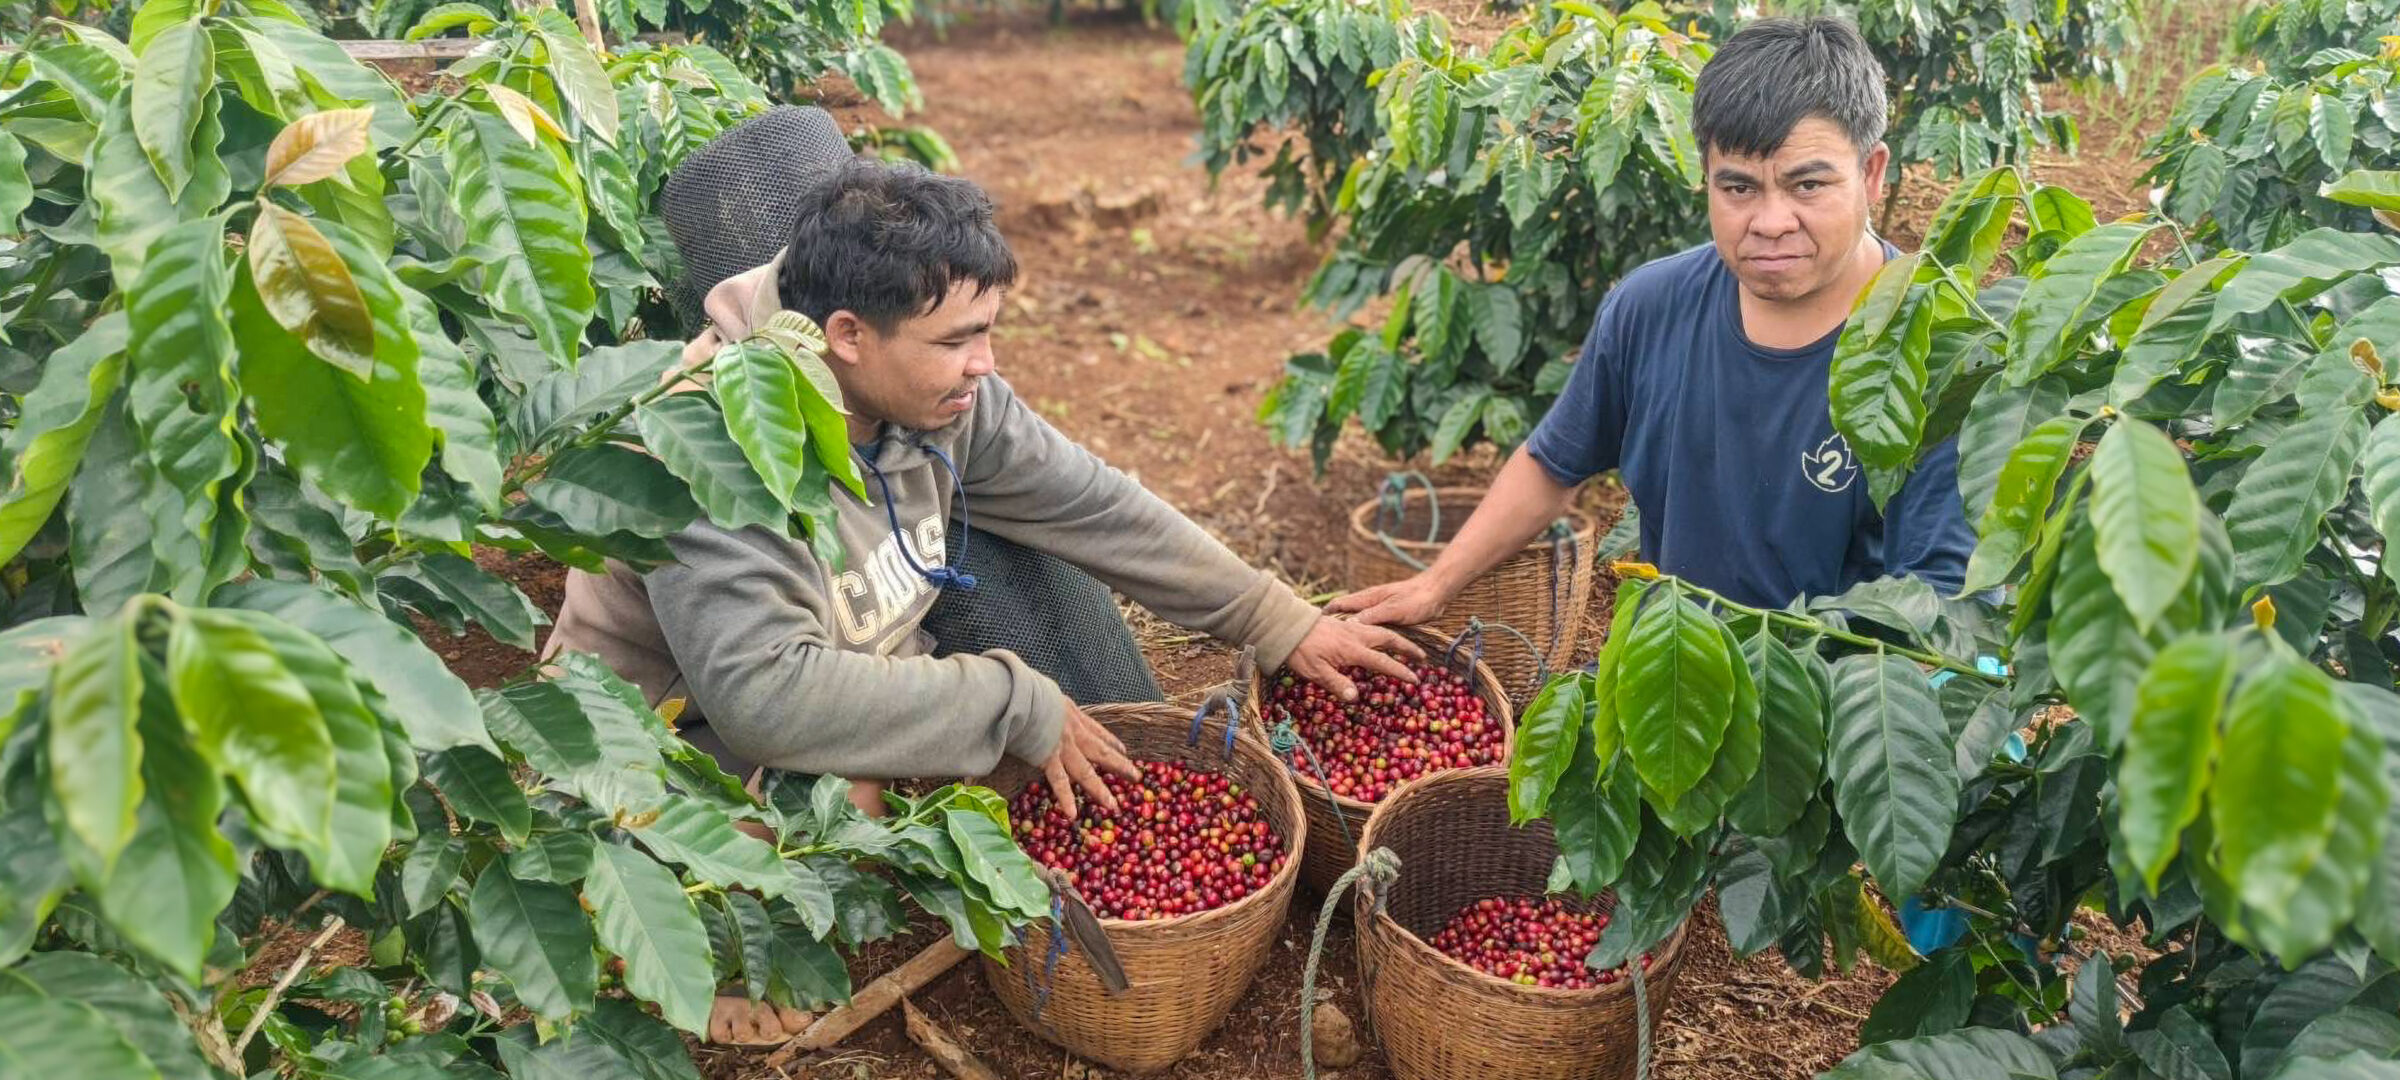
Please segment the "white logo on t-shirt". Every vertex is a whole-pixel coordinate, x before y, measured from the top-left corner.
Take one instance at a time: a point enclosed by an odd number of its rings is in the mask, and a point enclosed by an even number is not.
[[[1822,442],[1812,451],[1805,451],[1800,455],[1803,473],[1810,483],[1827,493],[1839,493],[1848,489],[1856,478],[1858,466],[1843,436],[1837,432]]]

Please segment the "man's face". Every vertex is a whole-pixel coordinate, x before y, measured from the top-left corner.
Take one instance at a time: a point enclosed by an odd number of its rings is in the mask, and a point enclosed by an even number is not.
[[[839,361],[847,404],[852,414],[917,430],[941,429],[972,409],[980,378],[996,370],[990,335],[1006,294],[1000,288],[980,289],[973,281],[957,282],[933,311],[897,322],[887,333],[846,312],[837,312],[828,322],[829,345]]]
[[[1762,300],[1785,302],[1808,299],[1842,278],[1867,228],[1871,209],[1882,196],[1888,149],[1880,144],[1864,156],[1835,123],[1816,116],[1802,119],[1773,156],[1742,156],[1711,150],[1708,156],[1708,210],[1715,247],[1747,292]]]

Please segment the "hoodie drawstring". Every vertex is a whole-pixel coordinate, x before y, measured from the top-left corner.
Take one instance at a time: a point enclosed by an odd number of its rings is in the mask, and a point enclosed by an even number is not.
[[[874,476],[882,492],[890,529],[906,565],[937,589],[957,588],[963,591],[973,591],[977,586],[977,577],[949,565],[928,568],[918,562],[901,527],[888,480],[870,455],[863,453],[858,455]],[[940,450],[920,440],[911,444],[931,455],[944,469],[951,481],[960,518],[959,562],[964,564],[971,533],[971,520],[967,499],[960,476],[950,458]]]

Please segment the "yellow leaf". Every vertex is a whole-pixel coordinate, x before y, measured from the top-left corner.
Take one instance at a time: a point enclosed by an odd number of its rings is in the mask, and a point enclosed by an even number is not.
[[[674,727],[687,706],[687,698],[672,698],[661,702],[655,711],[670,728]]]
[[[2373,212],[2376,219],[2386,227],[2400,232],[2400,212],[2379,209]]]
[[[366,151],[373,110],[369,107],[326,110],[298,118],[279,132],[268,149],[264,168],[266,187],[299,185],[326,179],[339,173],[351,159]]]
[[[2354,342],[2350,349],[2350,357],[2354,365],[2381,383],[2384,372],[2384,366],[2371,341],[2365,338],[2360,338]]]
[[[249,236],[247,250],[254,286],[264,308],[281,326],[302,338],[313,354],[364,381],[373,379],[374,326],[365,301],[350,270],[332,244],[307,217],[264,200]]]
[[[539,142],[536,131],[545,132],[564,143],[569,137],[561,125],[537,103],[510,87],[495,83],[487,83],[482,86],[487,95],[498,108],[501,115],[526,142],[538,146]]]
[[[2263,595],[2251,607],[2254,622],[2261,631],[2271,631],[2275,624],[2277,613],[2275,604],[2271,596]]]
[[[1645,580],[1657,579],[1660,575],[1656,566],[1645,562],[1631,561],[1615,561],[1610,564],[1610,570],[1621,578]]]
[[[1905,972],[1917,966],[1922,960],[1878,900],[1871,895],[1863,895],[1857,907],[1858,922],[1863,948],[1874,962],[1894,972]]]

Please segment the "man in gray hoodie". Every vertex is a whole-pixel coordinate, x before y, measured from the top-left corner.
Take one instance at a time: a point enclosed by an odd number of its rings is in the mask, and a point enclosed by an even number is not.
[[[839,165],[802,199],[790,246],[773,261],[716,285],[705,304],[715,327],[686,347],[686,368],[788,307],[821,325],[869,500],[832,490],[844,565],[825,565],[806,546],[759,527],[730,531],[702,522],[668,541],[678,561],[642,575],[572,573],[551,645],[596,652],[656,700],[684,696],[718,754],[749,766],[868,779],[985,774],[1005,754],[1041,766],[1063,807],[1073,812],[1076,788],[1109,805],[1100,771],[1135,774],[1118,741],[1009,649],[937,657],[921,623],[938,593],[974,587],[944,556],[948,529],[962,525],[1058,556],[1174,623],[1255,649],[1266,669],[1285,668],[1351,697],[1351,666],[1405,678],[1418,650],[1390,630],[1327,617],[1270,574],[1251,568],[1180,513],[1049,426],[996,375],[991,333],[1018,270],[983,191],[969,181],[864,159]]]

